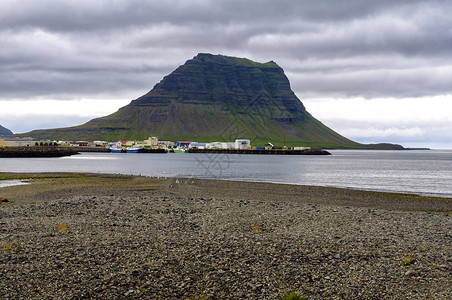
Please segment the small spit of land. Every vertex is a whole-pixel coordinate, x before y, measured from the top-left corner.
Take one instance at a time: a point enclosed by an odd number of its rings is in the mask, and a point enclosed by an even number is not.
[[[316,148],[310,148],[301,150],[283,149],[245,149],[247,150],[241,149],[189,149],[189,153],[208,153],[231,154],[256,154],[279,155],[331,155],[331,153],[325,150]]]
[[[78,153],[76,149],[65,147],[0,147],[0,158],[11,158],[34,157],[59,157],[70,156]]]
[[[0,283],[1,299],[85,298],[111,299],[128,298],[171,299],[277,299],[292,290],[312,299],[452,299],[452,199],[436,198],[307,186],[210,180],[153,178],[106,175],[59,174],[41,174],[27,175],[2,173],[0,179],[34,178],[29,185],[13,186],[0,189],[0,198],[9,199],[0,204]]]

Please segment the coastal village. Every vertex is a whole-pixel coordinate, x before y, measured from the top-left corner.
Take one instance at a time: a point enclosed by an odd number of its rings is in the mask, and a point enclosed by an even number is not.
[[[159,141],[157,137],[151,137],[146,140],[140,141],[119,141],[114,143],[110,142],[102,142],[94,141],[98,144],[102,143],[102,146],[108,148],[112,152],[143,152],[148,149],[160,149],[172,152],[189,152],[190,149],[224,149],[247,150],[252,148],[251,145],[250,140],[246,139],[236,139],[235,142],[219,142],[203,143],[188,141],[176,141],[174,142],[166,140]]]
[[[203,150],[207,152],[211,151],[222,150],[270,150],[274,149],[283,150],[309,150],[309,147],[276,147],[270,142],[265,147],[252,147],[250,139],[237,139],[232,142],[211,142],[205,143],[190,141],[178,141],[160,140],[156,137],[150,137],[145,140],[98,141],[70,141],[48,140],[37,140],[33,138],[19,138],[6,136],[0,138],[0,147],[68,147],[77,148],[79,152],[80,150],[105,152],[109,151],[113,153],[138,153],[142,152],[155,153],[181,153],[196,152],[196,150]]]
[[[48,146],[71,147],[102,148],[109,150],[112,152],[143,152],[140,150],[151,149],[158,149],[170,151],[170,150],[184,152],[190,149],[239,149],[244,150],[253,148],[251,146],[250,140],[246,139],[238,139],[233,142],[223,142],[201,143],[189,141],[176,141],[160,140],[156,137],[151,137],[145,140],[132,140],[110,141],[70,141],[48,140],[37,140],[33,138],[0,137],[0,147],[31,147]]]

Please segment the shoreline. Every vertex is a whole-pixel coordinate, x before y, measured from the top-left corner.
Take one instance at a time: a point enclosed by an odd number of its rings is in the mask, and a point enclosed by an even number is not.
[[[223,185],[230,183],[233,187],[242,185],[252,189],[252,185],[261,186],[268,186],[267,190],[272,190],[271,185],[277,187],[278,195],[282,195],[281,191],[287,188],[301,191],[308,189],[321,191],[328,190],[333,193],[336,191],[341,194],[352,193],[347,197],[356,197],[360,195],[367,195],[362,199],[366,199],[372,195],[378,195],[386,199],[396,198],[401,199],[413,199],[421,201],[438,201],[447,203],[452,202],[452,197],[445,194],[429,194],[384,190],[360,188],[356,187],[342,187],[319,185],[306,185],[293,183],[289,183],[265,181],[252,181],[232,179],[199,178],[193,177],[174,177],[141,175],[114,173],[100,173],[78,172],[0,172],[0,182],[3,180],[15,180],[19,179],[24,182],[28,180],[50,178],[67,178],[85,176],[91,177],[116,178],[133,178],[145,180],[159,180],[183,182],[195,181]],[[205,188],[209,185],[204,185]]]
[[[452,225],[452,199],[381,193],[311,186],[179,178],[154,178],[108,174],[55,173],[28,174],[0,173],[0,178],[25,176],[32,179],[28,185],[0,188],[0,198],[8,198],[9,202],[0,204],[0,287],[6,299],[59,297],[63,298],[162,299],[278,299],[293,290],[309,298],[325,299],[422,298],[446,299],[452,297],[452,246],[450,242],[450,229]]]

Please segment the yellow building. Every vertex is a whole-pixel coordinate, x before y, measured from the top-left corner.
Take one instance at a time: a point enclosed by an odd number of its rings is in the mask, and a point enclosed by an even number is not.
[[[127,147],[131,147],[137,143],[134,141],[126,141],[125,146]]]
[[[0,147],[27,147],[34,146],[36,142],[34,139],[30,138],[2,138],[4,139],[0,139]]]
[[[148,139],[144,141],[144,145],[147,147],[157,147],[158,145],[158,138],[156,137],[152,137],[148,138]]]

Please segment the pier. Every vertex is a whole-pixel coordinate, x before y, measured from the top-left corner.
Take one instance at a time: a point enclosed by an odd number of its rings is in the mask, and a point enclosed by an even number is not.
[[[255,154],[278,155],[332,155],[328,151],[320,149],[305,149],[301,150],[283,149],[201,149],[191,148],[188,153],[207,153],[230,154]]]

